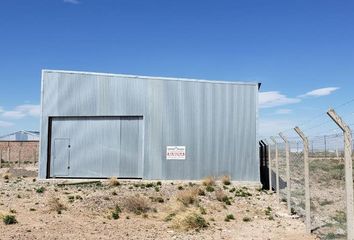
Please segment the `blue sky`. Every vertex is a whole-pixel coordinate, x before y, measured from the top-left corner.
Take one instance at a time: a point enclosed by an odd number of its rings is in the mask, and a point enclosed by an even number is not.
[[[14,0],[0,2],[0,135],[17,130],[39,130],[40,77],[41,69],[58,69],[178,77],[224,80],[256,81],[262,83],[260,134],[267,136],[305,121],[311,135],[329,131],[336,126],[328,122],[315,130],[311,127],[328,120],[326,116],[322,116],[317,120],[308,124],[307,120],[323,112],[330,106],[337,106],[344,102],[353,98],[354,68],[354,1],[311,1],[305,0],[287,1],[257,0],[229,1],[218,1],[198,0],[194,1],[138,0]],[[340,110],[347,122],[354,123],[354,104],[349,104]]]

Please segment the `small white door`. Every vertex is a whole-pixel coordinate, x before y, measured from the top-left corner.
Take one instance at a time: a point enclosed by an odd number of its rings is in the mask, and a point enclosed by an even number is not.
[[[52,157],[53,161],[53,167],[52,169],[54,170],[53,175],[55,177],[67,176],[69,175],[70,163],[69,158],[70,160],[70,139],[68,138],[62,138],[58,139],[54,139],[53,153],[54,153]]]

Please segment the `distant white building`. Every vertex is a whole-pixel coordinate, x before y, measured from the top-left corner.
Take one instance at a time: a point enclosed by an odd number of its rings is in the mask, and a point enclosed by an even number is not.
[[[2,136],[0,136],[0,141],[39,141],[39,132],[37,131],[19,131],[12,133]]]

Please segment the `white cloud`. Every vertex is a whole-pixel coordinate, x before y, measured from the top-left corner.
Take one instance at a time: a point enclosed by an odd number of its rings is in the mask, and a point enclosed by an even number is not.
[[[2,116],[6,118],[16,119],[20,119],[25,117],[28,116],[35,117],[39,117],[40,113],[40,105],[26,104],[22,105],[20,105],[15,107],[13,110],[7,111],[2,111]]]
[[[282,94],[277,91],[271,91],[269,92],[263,92],[259,93],[259,104],[261,108],[268,108],[285,105],[297,103],[301,101],[300,99],[296,98],[289,98],[286,96]]]
[[[339,89],[338,87],[326,87],[328,88],[324,88],[316,89],[312,91],[308,92],[306,94],[299,96],[302,97],[317,97],[330,95],[330,94]]]
[[[275,114],[283,115],[292,113],[292,110],[290,109],[278,109],[279,110],[275,111]]]
[[[78,0],[63,0],[65,4],[66,3],[74,4],[78,4],[81,2]]]
[[[12,122],[0,121],[0,128],[5,128],[10,127],[15,125],[12,123]]]

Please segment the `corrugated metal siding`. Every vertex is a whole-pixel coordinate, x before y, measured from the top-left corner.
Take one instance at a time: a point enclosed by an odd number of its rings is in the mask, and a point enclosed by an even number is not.
[[[117,75],[81,73],[77,72],[43,71],[42,126],[40,177],[45,179],[48,124],[48,116],[124,116],[128,115],[143,116],[144,136],[143,148],[144,167],[143,178],[148,179],[200,179],[208,175],[219,176],[223,174],[229,174],[234,180],[247,181],[259,181],[259,167],[257,137],[257,125],[258,85],[254,84],[214,82],[202,81],[165,80],[157,78],[145,78]],[[186,160],[165,160],[166,146],[186,146]]]

